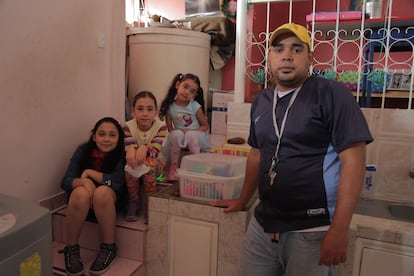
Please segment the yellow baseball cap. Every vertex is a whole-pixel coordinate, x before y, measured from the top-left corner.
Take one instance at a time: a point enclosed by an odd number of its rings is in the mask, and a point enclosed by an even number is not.
[[[287,23],[280,26],[273,31],[271,36],[269,40],[269,44],[272,45],[275,39],[279,36],[286,33],[291,33],[293,34],[300,40],[304,43],[308,45],[310,52],[311,50],[312,52],[311,39],[306,28],[301,25],[300,25],[293,23]]]

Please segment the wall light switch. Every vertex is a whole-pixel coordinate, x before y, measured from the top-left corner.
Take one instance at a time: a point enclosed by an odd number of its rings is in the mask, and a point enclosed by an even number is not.
[[[105,37],[105,33],[103,32],[99,32],[98,35],[98,47],[101,48],[105,48],[106,39]]]

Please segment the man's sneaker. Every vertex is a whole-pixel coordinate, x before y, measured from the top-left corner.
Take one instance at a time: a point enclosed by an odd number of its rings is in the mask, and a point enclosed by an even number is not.
[[[69,275],[83,275],[83,264],[80,257],[80,248],[78,244],[71,246],[65,246],[64,249],[58,251],[58,253],[62,253],[64,254],[65,264],[65,268],[68,276]]]
[[[109,244],[101,243],[100,248],[100,250],[97,257],[90,267],[89,272],[93,275],[98,275],[102,274],[108,270],[111,264],[112,264],[116,257],[117,252],[117,248],[115,244]]]

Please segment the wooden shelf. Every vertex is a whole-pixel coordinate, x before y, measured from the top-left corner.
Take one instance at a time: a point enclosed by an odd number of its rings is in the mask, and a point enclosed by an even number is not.
[[[288,2],[291,0],[248,0],[247,3],[251,3],[252,4],[257,3],[278,2]],[[293,0],[293,2],[298,2],[309,1],[311,0]]]
[[[364,29],[368,28],[372,28],[387,27],[387,23],[390,18],[374,18],[370,19],[365,17],[364,24]],[[390,19],[391,27],[402,26],[412,26],[414,23],[414,17],[410,16],[405,16],[403,17],[391,17]],[[352,30],[361,29],[362,20],[339,20],[339,29]],[[335,30],[336,21],[315,21],[314,26],[315,30],[325,31],[330,30]],[[309,30],[311,30],[313,21],[307,22]]]
[[[385,92],[385,98],[397,98],[408,99],[410,95],[409,91],[399,91],[391,90]],[[371,92],[371,98],[382,98],[383,95],[382,94],[384,93],[378,92]],[[356,91],[352,91],[352,93],[355,97],[357,94],[357,92]],[[363,96],[363,94],[360,90],[359,96]],[[413,92],[413,96],[414,98],[414,94]]]

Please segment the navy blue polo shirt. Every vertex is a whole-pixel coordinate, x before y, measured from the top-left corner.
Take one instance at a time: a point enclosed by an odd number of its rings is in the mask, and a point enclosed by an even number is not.
[[[255,211],[256,220],[264,227],[264,232],[282,232],[306,229],[330,224],[336,206],[340,167],[339,153],[354,143],[363,141],[369,143],[373,140],[364,117],[359,106],[348,89],[340,83],[319,77],[309,77],[302,86],[288,114],[281,142],[279,153],[279,162],[275,170],[277,174],[274,184],[270,186],[265,180],[265,174],[269,169],[278,139],[275,133],[272,115],[274,86],[268,88],[259,93],[252,104],[251,113],[250,135],[248,141],[249,145],[260,150],[260,157],[259,188],[260,202]],[[277,123],[280,128],[284,114],[293,93],[278,99],[276,110]]]

